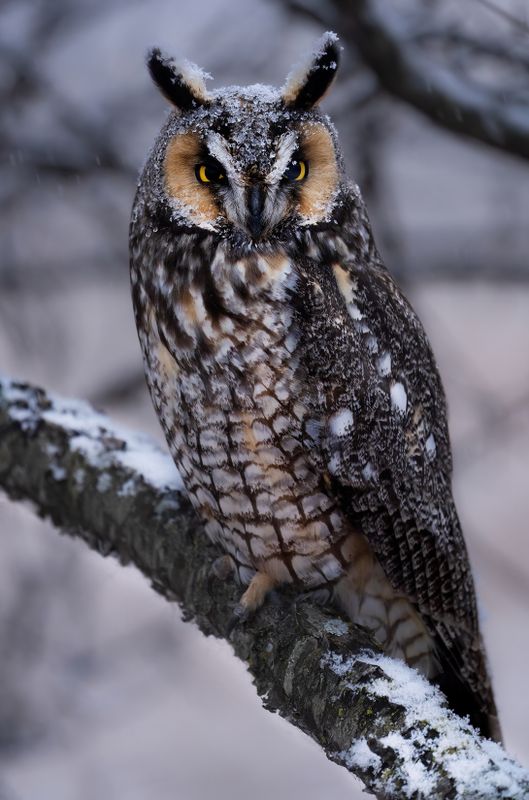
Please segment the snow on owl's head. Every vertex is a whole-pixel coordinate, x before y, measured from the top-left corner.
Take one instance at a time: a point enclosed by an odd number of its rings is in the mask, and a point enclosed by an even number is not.
[[[179,66],[155,49],[149,54],[148,65],[152,78],[173,108],[155,146],[151,159],[155,169],[156,182],[152,189],[174,225],[210,231],[243,247],[266,243],[282,235],[290,235],[293,228],[313,225],[328,219],[340,184],[341,168],[334,129],[328,119],[317,110],[317,105],[334,79],[339,62],[339,49],[336,35],[328,32],[320,41],[317,51],[305,66],[292,72],[280,90],[266,86],[230,87],[209,94],[205,84],[206,75],[188,61]]]

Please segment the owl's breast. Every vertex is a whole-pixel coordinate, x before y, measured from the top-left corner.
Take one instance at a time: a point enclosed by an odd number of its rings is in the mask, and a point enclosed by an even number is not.
[[[207,532],[233,556],[243,582],[248,581],[255,570],[265,568],[281,582],[297,581],[307,586],[335,580],[343,571],[344,561],[338,544],[350,528],[328,492],[317,457],[321,426],[307,376],[302,373],[299,336],[290,298],[297,277],[287,259],[276,257],[268,266],[262,263],[213,264],[206,287],[188,286],[175,304],[173,324],[167,311],[149,303],[142,341],[149,387],[170,447],[194,505],[206,523]]]

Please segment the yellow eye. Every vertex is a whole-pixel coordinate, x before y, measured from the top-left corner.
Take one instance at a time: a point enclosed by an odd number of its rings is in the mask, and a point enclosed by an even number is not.
[[[308,162],[302,159],[294,158],[287,167],[284,174],[285,178],[290,181],[302,181],[308,176]]]
[[[215,162],[203,163],[195,165],[195,173],[197,180],[201,183],[224,183],[226,180],[226,176],[222,170],[221,165]]]

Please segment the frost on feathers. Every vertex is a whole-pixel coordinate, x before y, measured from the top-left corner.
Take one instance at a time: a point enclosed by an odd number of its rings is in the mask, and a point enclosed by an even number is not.
[[[175,67],[183,76],[188,86],[190,86],[196,92],[201,95],[207,96],[206,81],[212,80],[212,75],[207,72],[194,63],[186,59],[185,59],[180,62],[175,63]]]
[[[316,49],[305,57],[303,60],[294,66],[287,76],[285,83],[281,89],[281,93],[286,101],[297,94],[299,88],[305,81],[308,73],[316,60],[322,55],[326,47],[330,42],[334,43],[338,42],[338,35],[332,31],[328,31],[318,40]],[[336,69],[337,64],[333,61],[330,65],[330,69]]]

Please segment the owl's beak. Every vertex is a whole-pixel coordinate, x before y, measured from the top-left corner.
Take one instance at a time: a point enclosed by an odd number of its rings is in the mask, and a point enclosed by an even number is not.
[[[247,204],[247,227],[254,240],[259,239],[264,227],[263,213],[265,201],[265,196],[263,186],[259,184],[254,184],[248,189]]]

